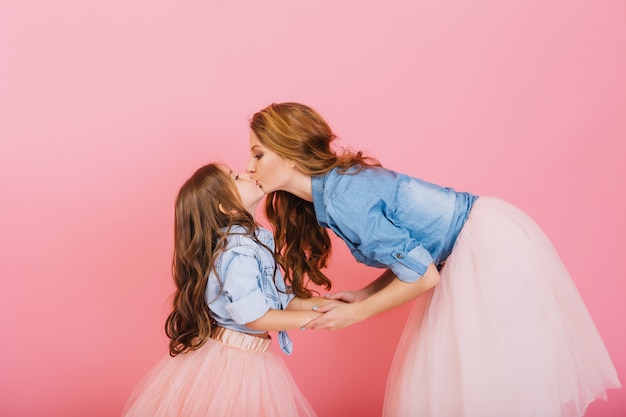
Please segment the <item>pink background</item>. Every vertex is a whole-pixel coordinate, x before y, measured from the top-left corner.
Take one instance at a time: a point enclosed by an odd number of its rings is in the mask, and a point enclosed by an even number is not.
[[[531,214],[550,236],[573,277],[603,337],[624,383],[626,372],[624,238],[626,231],[625,169],[626,109],[626,4],[621,0],[522,1],[394,0],[384,2],[267,0],[263,2],[114,0],[105,2],[74,0],[8,2],[0,2],[0,321],[0,414],[4,416],[117,416],[135,384],[168,350],[162,326],[169,309],[173,200],[180,184],[201,164],[217,160],[242,170],[247,159],[247,120],[255,111],[272,102],[292,100],[308,103],[325,115],[345,145],[367,150],[388,166],[453,188],[506,198]],[[387,370],[409,309],[405,306],[339,332],[292,331],[296,351],[285,359],[299,384],[321,416],[380,416]],[[357,265],[341,244],[337,244],[330,270],[338,289],[361,287],[380,272]],[[608,402],[594,402],[587,415],[600,417],[626,415],[625,390],[611,390]]]

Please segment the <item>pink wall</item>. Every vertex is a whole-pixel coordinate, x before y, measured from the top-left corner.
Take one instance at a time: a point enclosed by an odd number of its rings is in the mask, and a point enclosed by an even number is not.
[[[626,3],[619,0],[416,1],[392,0],[387,2],[270,0],[262,2],[212,1],[39,1],[0,2],[0,264],[2,276],[0,296],[0,414],[4,416],[117,416],[136,381],[166,352],[166,339],[162,330],[172,286],[169,274],[174,196],[183,180],[199,165],[215,159],[242,170],[247,157],[247,120],[253,112],[273,101],[295,100],[309,103],[325,114],[345,144],[372,152],[386,165],[458,189],[501,196],[523,208],[544,227],[567,264],[612,355],[624,383],[626,375],[624,236],[626,232],[625,166],[626,112]],[[296,352],[285,361],[321,416],[379,416],[387,370],[409,308],[405,306],[339,332],[292,332]],[[339,244],[329,273],[338,279],[336,289],[360,287],[379,272],[357,265]],[[626,414],[626,393],[611,390],[608,402],[593,403],[587,415],[608,417]]]

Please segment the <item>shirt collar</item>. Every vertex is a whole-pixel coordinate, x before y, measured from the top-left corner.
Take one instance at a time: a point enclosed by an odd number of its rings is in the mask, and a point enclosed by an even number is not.
[[[324,202],[324,191],[326,183],[327,177],[327,173],[322,175],[312,177],[312,193],[314,210],[316,215],[317,220],[320,225],[324,227],[328,227],[326,206]]]
[[[272,233],[268,230],[260,226],[257,226],[257,230],[256,235],[257,239],[264,244],[269,246],[273,246],[274,242]],[[246,230],[243,226],[236,224],[231,227],[230,232],[235,233],[245,234]],[[226,232],[227,228],[224,228],[222,230]]]

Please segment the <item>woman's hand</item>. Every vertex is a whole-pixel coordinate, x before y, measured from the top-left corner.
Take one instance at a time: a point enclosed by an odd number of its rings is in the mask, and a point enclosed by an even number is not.
[[[332,294],[327,294],[323,297],[326,299],[329,299],[342,301],[348,303],[354,303],[362,300],[367,298],[368,294],[363,290],[359,290],[357,291],[340,291],[336,293]]]

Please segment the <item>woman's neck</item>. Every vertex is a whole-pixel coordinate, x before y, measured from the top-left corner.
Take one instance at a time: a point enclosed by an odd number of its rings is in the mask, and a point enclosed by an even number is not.
[[[303,173],[298,173],[300,174],[294,176],[290,182],[283,190],[292,194],[306,201],[313,202],[312,189],[312,177]]]

